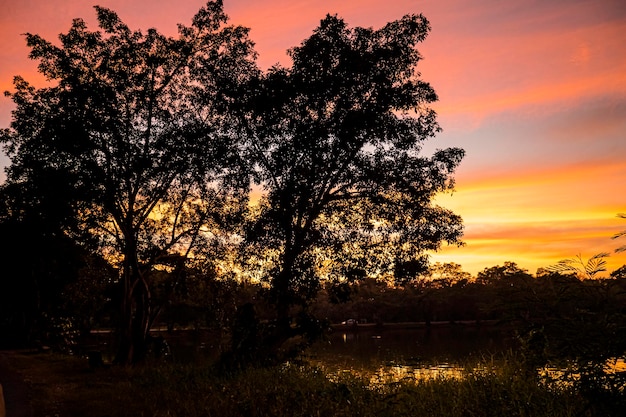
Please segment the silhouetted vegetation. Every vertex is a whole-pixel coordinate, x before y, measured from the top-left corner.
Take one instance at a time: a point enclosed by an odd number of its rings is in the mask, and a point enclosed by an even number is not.
[[[81,19],[75,19],[68,33],[60,36],[61,46],[56,46],[36,35],[26,34],[31,58],[39,60],[39,71],[56,85],[37,90],[16,76],[12,128],[3,132],[2,138],[12,162],[8,170],[8,183],[39,190],[35,198],[62,190],[67,199],[60,204],[73,210],[68,215],[84,234],[75,239],[83,245],[85,233],[98,243],[98,253],[112,263],[119,273],[115,298],[119,303],[116,323],[119,337],[117,360],[122,363],[137,362],[145,355],[147,334],[160,308],[153,297],[155,276],[166,270],[173,277],[179,274],[190,254],[198,256],[219,247],[221,233],[235,226],[233,217],[245,206],[247,183],[235,150],[236,142],[230,133],[231,119],[226,104],[233,99],[233,83],[253,73],[252,44],[247,38],[247,29],[227,26],[221,3],[210,2],[194,17],[192,26],[179,26],[179,38],[167,38],[151,28],[146,34],[130,30],[111,10],[96,7],[101,32],[90,32]],[[43,177],[52,187],[45,189],[39,183]]]
[[[379,29],[349,27],[338,16],[326,16],[308,39],[289,51],[293,65],[259,71],[247,28],[228,26],[221,1],[209,1],[173,39],[155,31],[131,31],[112,10],[96,7],[100,30],[92,32],[77,18],[57,46],[32,33],[25,36],[41,73],[53,82],[41,89],[16,76],[11,97],[16,104],[11,127],[0,132],[0,140],[12,161],[0,190],[0,234],[4,242],[0,260],[4,268],[0,285],[0,326],[2,347],[29,346],[83,354],[92,329],[113,329],[116,336],[115,363],[130,365],[159,357],[158,366],[132,370],[130,390],[143,391],[134,405],[154,413],[196,415],[214,412],[221,415],[310,414],[469,415],[492,406],[495,415],[611,415],[624,404],[625,373],[608,367],[626,353],[626,264],[605,278],[607,253],[564,260],[533,275],[512,262],[486,268],[473,277],[456,264],[428,264],[428,253],[445,244],[461,244],[462,218],[432,202],[436,194],[454,189],[453,174],[465,152],[454,147],[423,156],[421,147],[440,130],[430,105],[438,98],[430,85],[419,78],[417,44],[426,38],[431,26],[422,15],[408,15]],[[517,335],[519,356],[501,371],[468,371],[462,380],[439,380],[374,387],[354,378],[330,380],[317,369],[268,366],[287,363],[337,323],[348,320],[358,326],[397,323],[499,324]],[[164,363],[171,355],[166,340],[150,335],[156,325],[211,336],[216,359],[198,370]],[[90,351],[92,368],[103,368],[101,351]],[[276,377],[281,385],[256,387],[253,381]],[[537,372],[548,366],[562,373],[553,380]],[[261,196],[250,202],[252,188]]]
[[[625,236],[626,236],[626,229],[615,234],[612,238],[615,239]],[[615,252],[622,252],[626,251],[626,245],[622,245],[615,250]],[[620,213],[616,216],[623,219],[626,219],[626,213]]]
[[[421,16],[413,15],[388,24],[379,30],[349,27],[337,16],[327,16],[309,39],[289,51],[293,64],[290,68],[275,67],[251,83],[249,108],[245,109],[245,137],[250,160],[254,162],[253,179],[266,191],[247,230],[244,255],[260,280],[269,286],[267,296],[276,309],[276,324],[273,344],[300,334],[308,338],[315,330],[307,308],[325,280],[336,287],[371,276],[398,272],[403,265],[412,264],[424,268],[424,251],[437,249],[444,242],[458,244],[462,229],[460,217],[431,203],[435,194],[452,189],[451,175],[465,153],[460,149],[439,150],[432,157],[420,156],[421,144],[439,130],[434,112],[425,106],[437,99],[433,89],[418,78],[416,66],[421,58],[415,47],[429,32],[429,22]]]
[[[421,380],[383,381],[372,385],[371,381],[348,374],[338,375],[330,378],[320,369],[291,365],[269,368],[250,368],[236,375],[219,375],[206,366],[172,364],[152,367],[103,369],[95,373],[85,372],[85,363],[72,358],[42,355],[36,356],[12,355],[11,359],[32,381],[36,381],[33,407],[39,415],[73,415],[106,416],[165,415],[190,417],[211,415],[228,416],[301,416],[322,415],[345,416],[413,416],[417,415],[440,416],[531,416],[535,417],[576,416],[595,417],[620,416],[623,411],[622,405],[612,401],[593,401],[567,386],[547,378],[536,381],[519,372],[519,364],[515,357],[505,357],[500,361],[469,365],[459,378],[444,377]]]
[[[184,322],[184,316],[203,309],[203,322],[220,319],[219,287],[235,275],[240,281],[251,277],[265,285],[262,296],[275,310],[260,342],[278,352],[295,338],[308,342],[323,329],[307,308],[326,280],[338,289],[368,276],[394,274],[397,279],[426,267],[425,251],[437,249],[443,242],[459,244],[462,228],[460,217],[431,203],[435,194],[453,189],[452,175],[465,152],[455,148],[436,151],[432,156],[420,155],[421,145],[439,130],[434,111],[427,106],[438,98],[432,88],[419,78],[416,66],[421,58],[416,48],[431,28],[422,15],[408,15],[379,29],[350,28],[337,16],[327,16],[309,39],[289,51],[294,64],[287,68],[277,66],[264,73],[257,69],[247,28],[228,26],[221,2],[210,2],[197,13],[190,26],[179,25],[177,38],[163,36],[155,30],[131,31],[112,10],[96,7],[100,31],[89,31],[82,19],[75,19],[68,33],[61,34],[59,46],[32,34],[25,35],[32,59],[39,60],[39,71],[54,83],[38,89],[16,76],[13,93],[7,93],[16,104],[10,129],[3,130],[1,140],[11,160],[5,190],[27,190],[22,203],[29,210],[47,211],[40,221],[49,221],[59,237],[89,256],[110,263],[110,271],[94,280],[94,289],[102,282],[114,307],[108,315],[118,334],[116,362],[129,364],[141,361],[147,351],[148,331],[162,313]],[[200,269],[205,285],[201,293],[209,298],[182,306],[179,300]],[[248,205],[251,182],[262,191],[261,201]],[[85,276],[68,278],[76,292],[85,281]],[[7,223],[16,218],[15,207],[7,207]],[[79,319],[81,328],[90,320]],[[31,228],[26,218],[19,223]]]

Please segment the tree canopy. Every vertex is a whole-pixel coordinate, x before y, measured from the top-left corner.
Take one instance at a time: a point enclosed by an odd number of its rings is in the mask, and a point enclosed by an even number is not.
[[[293,64],[286,68],[276,66],[253,82],[246,135],[249,158],[255,163],[254,178],[265,193],[259,204],[259,212],[248,235],[251,244],[265,269],[264,277],[270,284],[280,320],[287,320],[289,305],[304,303],[317,289],[321,276],[336,282],[393,272],[400,279],[425,269],[425,252],[439,248],[442,242],[457,244],[462,233],[461,217],[432,203],[435,194],[453,189],[452,173],[463,157],[463,150],[456,148],[442,149],[430,157],[419,154],[423,143],[439,131],[435,113],[428,105],[438,99],[432,87],[420,79],[417,65],[421,57],[416,47],[426,36],[431,27],[422,15],[408,15],[377,30],[369,28],[349,28],[341,18],[328,15],[308,39],[289,51]]]
[[[69,31],[59,37],[61,45],[57,46],[36,35],[26,34],[31,58],[39,60],[39,71],[55,84],[38,90],[19,77],[15,79],[15,91],[11,96],[16,104],[11,129],[3,131],[1,138],[12,161],[7,177],[11,183],[37,183],[43,178],[63,178],[50,187],[73,191],[64,194],[84,232],[97,237],[109,260],[118,261],[123,294],[120,361],[132,362],[143,354],[143,344],[151,323],[150,274],[158,264],[169,265],[174,254],[182,260],[192,252],[200,253],[220,235],[216,230],[230,224],[228,216],[239,210],[246,197],[245,175],[242,183],[234,136],[230,133],[227,108],[232,99],[233,85],[254,73],[253,52],[246,28],[227,26],[221,2],[209,2],[196,15],[191,26],[178,25],[178,38],[167,37],[150,28],[146,33],[130,30],[113,11],[96,6],[100,31],[89,31],[82,19],[75,19]]]
[[[120,309],[118,362],[133,363],[144,357],[149,329],[158,311],[154,282],[185,275],[190,259],[206,265],[194,269],[215,278],[210,266],[229,248],[241,243],[240,265],[245,273],[259,278],[268,286],[279,329],[292,329],[292,307],[299,306],[302,318],[324,279],[338,286],[360,279],[378,277],[408,280],[427,270],[427,253],[445,244],[461,244],[462,218],[432,202],[437,193],[453,190],[453,174],[465,153],[459,148],[439,149],[431,155],[423,155],[422,144],[441,130],[430,106],[438,98],[433,88],[420,78],[418,44],[425,39],[431,27],[423,15],[408,15],[381,28],[351,28],[338,16],[326,16],[310,37],[289,51],[293,64],[260,72],[254,62],[255,54],[246,28],[228,25],[221,1],[209,1],[193,18],[191,26],[179,25],[177,37],[166,37],[154,29],[131,31],[112,10],[96,7],[100,30],[92,31],[78,18],[56,45],[36,35],[26,34],[30,57],[39,61],[39,69],[52,83],[39,89],[16,76],[14,93],[8,93],[16,104],[11,127],[2,131],[0,139],[11,159],[5,190],[25,190],[24,213],[40,211],[54,222],[56,232],[94,250],[118,271]],[[250,179],[263,193],[259,202],[249,205]],[[18,205],[7,208],[8,217],[19,214]],[[247,309],[244,317],[254,317],[253,310]]]

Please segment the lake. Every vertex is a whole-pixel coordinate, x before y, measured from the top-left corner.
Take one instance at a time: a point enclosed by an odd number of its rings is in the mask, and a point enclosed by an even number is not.
[[[406,377],[427,377],[441,374],[452,375],[459,373],[460,367],[478,359],[495,355],[515,346],[515,341],[509,330],[495,325],[453,324],[433,324],[430,328],[423,325],[402,325],[388,324],[381,326],[372,325],[346,326],[339,326],[322,341],[316,343],[304,353],[303,359],[331,373],[350,372],[364,377],[400,379]],[[152,333],[164,337],[171,347],[175,360],[181,362],[191,362],[201,359],[212,358],[216,360],[219,354],[218,340],[208,332],[183,331]],[[113,333],[107,332],[92,332],[90,343],[99,347],[107,361],[111,360],[114,352],[110,349],[114,342]]]
[[[446,324],[442,325],[408,327],[404,326],[359,326],[355,329],[347,328],[340,328],[331,333],[325,341],[317,343],[306,352],[305,358],[311,363],[331,373],[348,372],[372,378],[399,379],[406,377],[429,377],[439,375],[451,376],[459,373],[461,368],[469,362],[501,353],[508,349],[515,347],[515,341],[510,332],[494,325],[456,325]]]

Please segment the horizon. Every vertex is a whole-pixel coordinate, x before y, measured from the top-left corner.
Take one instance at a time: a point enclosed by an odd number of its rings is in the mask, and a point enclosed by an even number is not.
[[[449,146],[464,148],[467,154],[455,176],[456,192],[438,197],[437,202],[463,217],[465,227],[464,248],[446,248],[432,257],[432,262],[454,262],[472,274],[510,260],[533,274],[537,269],[580,254],[585,260],[600,252],[610,252],[607,273],[626,264],[626,253],[612,253],[626,241],[610,237],[626,228],[626,222],[616,214],[626,212],[624,184],[626,173],[626,48],[620,40],[626,28],[626,8],[617,0],[536,2],[481,0],[470,5],[456,0],[434,1],[391,0],[383,3],[371,0],[343,2],[323,1],[313,4],[303,1],[274,0],[261,3],[245,0],[223,1],[230,23],[251,27],[250,37],[256,44],[259,67],[264,70],[277,63],[289,65],[286,50],[307,38],[327,13],[340,15],[350,26],[379,27],[408,13],[423,13],[432,25],[431,33],[418,48],[424,58],[419,67],[423,80],[432,84],[440,99],[434,106],[443,131],[425,145],[426,152]],[[12,77],[19,74],[39,88],[46,83],[36,71],[36,61],[30,61],[23,33],[36,33],[53,42],[70,27],[73,18],[82,17],[92,31],[97,29],[94,4],[113,9],[131,29],[157,28],[166,35],[174,35],[177,23],[188,24],[205,0],[180,0],[173,5],[165,1],[138,1],[128,4],[120,0],[86,2],[35,0],[17,4],[3,1],[4,14],[0,17],[0,89],[12,90]],[[5,96],[0,98],[0,128],[9,127],[12,102]],[[5,167],[9,161],[1,154],[0,166]]]

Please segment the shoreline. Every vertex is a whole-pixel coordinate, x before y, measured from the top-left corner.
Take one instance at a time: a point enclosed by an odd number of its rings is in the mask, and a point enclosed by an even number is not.
[[[427,329],[433,327],[453,327],[457,326],[478,327],[487,326],[492,327],[501,324],[501,321],[497,320],[460,320],[458,321],[431,321],[430,323],[424,322],[405,322],[373,323],[361,323],[349,324],[335,323],[330,325],[331,330],[353,330],[390,329]]]

